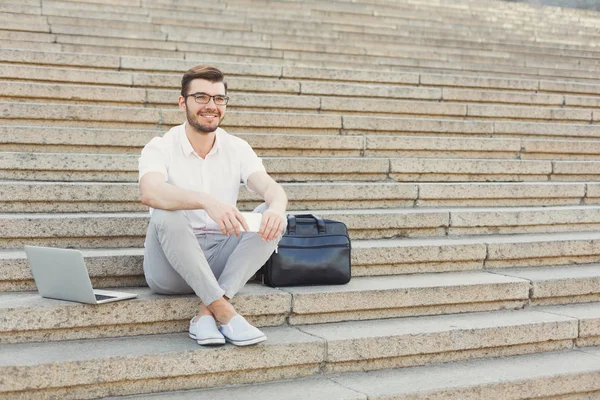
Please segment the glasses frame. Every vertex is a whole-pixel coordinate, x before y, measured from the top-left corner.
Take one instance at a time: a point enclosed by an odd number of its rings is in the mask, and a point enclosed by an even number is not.
[[[189,94],[184,96],[187,100],[187,97],[193,97],[195,102],[198,104],[208,104],[212,100],[215,105],[220,106],[225,106],[227,105],[230,98],[228,96],[220,95],[216,95],[212,96],[206,93],[202,92],[196,92],[198,93]],[[225,104],[217,104],[215,100],[215,97],[223,97],[225,100]],[[200,102],[196,96],[201,96],[199,95],[208,96],[208,101],[204,102]]]

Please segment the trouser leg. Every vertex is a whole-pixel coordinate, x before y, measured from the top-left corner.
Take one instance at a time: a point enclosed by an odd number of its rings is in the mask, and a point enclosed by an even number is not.
[[[149,286],[154,292],[164,294],[180,294],[193,292],[207,305],[222,297],[226,293],[219,285],[211,268],[184,212],[180,211],[170,211],[155,209],[152,214],[145,242],[144,263],[144,272]]]
[[[246,283],[264,264],[272,254],[276,247],[280,238],[267,242],[262,240],[258,233],[252,232],[248,233],[243,233],[238,239],[234,236],[229,238],[234,239],[225,244],[219,253],[222,255],[220,262],[225,264],[218,278],[218,282],[228,298],[232,298]],[[267,210],[267,205],[263,203],[252,212],[262,213]]]

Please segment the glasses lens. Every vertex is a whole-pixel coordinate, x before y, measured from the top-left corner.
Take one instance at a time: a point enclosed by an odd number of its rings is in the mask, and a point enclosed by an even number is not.
[[[196,102],[201,104],[205,104],[209,102],[211,97],[205,94],[198,94],[193,96]]]
[[[216,105],[226,105],[227,103],[228,98],[225,96],[214,96],[214,101]]]

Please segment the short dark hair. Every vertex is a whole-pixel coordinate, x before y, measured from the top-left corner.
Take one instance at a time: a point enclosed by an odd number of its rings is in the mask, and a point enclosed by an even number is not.
[[[227,91],[227,83],[224,79],[223,73],[218,69],[212,66],[204,65],[199,65],[188,70],[183,76],[181,83],[181,95],[186,96],[189,88],[190,82],[196,79],[201,79],[209,81],[214,83],[219,82],[223,82],[226,93]]]

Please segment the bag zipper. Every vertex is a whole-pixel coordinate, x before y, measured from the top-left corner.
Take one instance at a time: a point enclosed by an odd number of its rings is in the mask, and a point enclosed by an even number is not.
[[[285,245],[282,247],[287,248],[294,248],[298,249],[313,248],[323,248],[342,247],[348,247],[349,249],[350,245],[348,244],[335,244],[331,245],[320,245],[314,246],[316,245],[308,246],[301,246]],[[277,247],[275,252],[276,254],[277,252]]]

